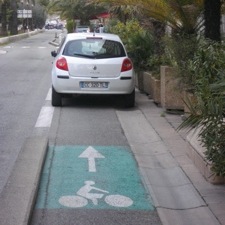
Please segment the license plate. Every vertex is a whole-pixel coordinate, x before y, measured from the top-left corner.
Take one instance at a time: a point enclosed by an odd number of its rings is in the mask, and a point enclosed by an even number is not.
[[[80,87],[83,88],[101,88],[99,89],[104,88],[108,88],[108,82],[80,82]]]

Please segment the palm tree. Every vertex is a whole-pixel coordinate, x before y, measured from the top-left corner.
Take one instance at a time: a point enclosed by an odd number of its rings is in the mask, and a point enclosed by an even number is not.
[[[117,17],[121,22],[125,23],[130,19],[135,18],[140,15],[139,8],[137,6],[125,5],[113,5],[109,7],[109,11],[112,15]]]
[[[201,14],[203,12],[204,0],[91,0],[92,2],[99,3],[109,3],[115,7],[116,6],[126,5],[138,7],[141,12],[148,17],[152,18],[163,23],[167,23],[167,25],[171,27],[178,32],[181,32],[190,34],[195,33],[200,29],[202,25]]]
[[[89,21],[91,17],[104,11],[105,10],[103,7],[97,6],[93,4],[85,4],[88,2],[84,0],[68,0],[60,1],[62,0],[57,0],[49,3],[48,10],[51,13],[55,12],[59,13],[62,18],[67,19],[76,19],[76,18],[81,20],[81,24],[87,24]]]

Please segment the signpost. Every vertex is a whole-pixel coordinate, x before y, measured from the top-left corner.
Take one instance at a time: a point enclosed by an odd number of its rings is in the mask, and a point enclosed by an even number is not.
[[[28,10],[25,9],[21,10],[17,10],[17,18],[22,18],[24,22],[24,18],[26,18],[26,24],[28,32],[29,32],[28,22],[28,18],[32,18],[32,10]],[[22,24],[24,25],[23,21]],[[31,26],[33,26],[32,24]]]

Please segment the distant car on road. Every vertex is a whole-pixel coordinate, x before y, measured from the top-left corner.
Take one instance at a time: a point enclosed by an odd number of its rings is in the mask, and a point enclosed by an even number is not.
[[[77,26],[75,30],[75,33],[86,33],[90,32],[90,27],[88,26]]]
[[[63,29],[63,24],[59,23],[56,25],[56,29]]]
[[[112,95],[116,95],[123,100],[123,105],[127,107],[133,107],[135,103],[134,71],[132,63],[128,56],[124,46],[119,36],[113,34],[103,33],[69,33],[63,40],[57,52],[53,50],[52,55],[55,59],[53,65],[51,74],[52,78],[52,106],[61,106],[63,97],[68,94],[89,94]]]
[[[45,27],[45,29],[54,29],[56,27],[52,24],[46,24]]]

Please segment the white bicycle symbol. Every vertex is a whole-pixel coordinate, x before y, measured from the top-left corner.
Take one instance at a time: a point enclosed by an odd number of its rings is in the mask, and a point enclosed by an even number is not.
[[[99,199],[103,198],[105,194],[95,193],[90,193],[90,191],[95,190],[104,193],[109,193],[109,192],[92,186],[96,183],[93,181],[85,181],[85,185],[78,190],[76,194],[78,195],[64,196],[60,197],[59,202],[62,205],[67,207],[76,208],[83,207],[87,205],[88,204],[88,200],[91,200],[94,205],[98,205],[98,199]],[[128,207],[132,205],[133,203],[132,199],[128,197],[121,195],[107,195],[104,199],[104,200],[108,205],[116,207]]]

